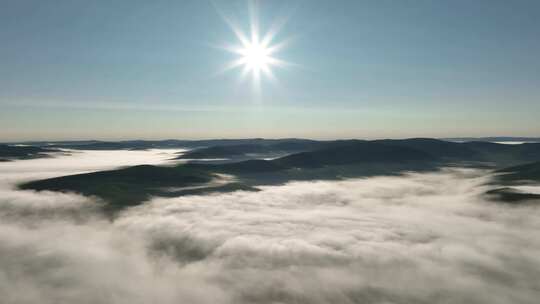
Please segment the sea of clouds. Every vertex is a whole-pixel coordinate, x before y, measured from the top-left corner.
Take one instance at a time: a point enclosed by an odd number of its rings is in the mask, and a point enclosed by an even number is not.
[[[261,192],[245,192],[173,198],[156,198],[140,206],[125,210],[112,222],[100,214],[98,200],[74,194],[15,190],[14,185],[21,181],[142,163],[165,163],[173,155],[171,151],[152,150],[148,151],[88,151],[51,158],[0,163],[0,302],[8,304],[31,303],[121,303],[373,303],[537,303],[540,296],[540,209],[533,205],[513,206],[486,201],[483,195],[489,176],[486,171],[470,169],[446,169],[432,173],[410,173],[402,176],[365,178],[340,181],[294,182],[285,185],[264,187]]]

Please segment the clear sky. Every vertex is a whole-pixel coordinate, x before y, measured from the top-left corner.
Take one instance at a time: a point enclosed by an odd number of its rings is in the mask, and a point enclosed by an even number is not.
[[[274,56],[291,64],[272,68],[276,81],[262,76],[260,92],[256,93],[249,75],[241,79],[242,69],[222,70],[225,65],[239,57],[219,47],[239,43],[224,16],[247,31],[250,23],[248,3],[244,1],[53,0],[0,0],[0,141],[40,139],[89,139],[260,137],[371,138],[478,136],[540,136],[540,1],[477,0],[427,1],[361,1],[261,1],[258,6],[261,32],[269,29],[275,21],[288,20],[275,37],[275,42],[288,42]]]

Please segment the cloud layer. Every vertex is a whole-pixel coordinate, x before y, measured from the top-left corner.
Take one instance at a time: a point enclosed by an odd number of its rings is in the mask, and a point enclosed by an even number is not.
[[[45,173],[23,173],[28,161],[11,163],[12,171],[1,171],[0,216],[0,292],[5,303],[362,303],[536,303],[540,293],[540,212],[535,206],[512,207],[485,201],[482,196],[487,179],[486,172],[468,169],[448,169],[437,173],[409,174],[399,177],[379,177],[341,181],[296,182],[281,186],[264,187],[262,191],[157,199],[126,211],[112,223],[101,217],[94,200],[70,194],[24,192],[12,190],[12,182]],[[67,168],[73,160],[67,157],[50,161],[38,170],[52,175],[56,168]],[[147,156],[155,163],[168,158],[160,153]],[[115,153],[101,156],[114,165]],[[70,171],[86,170],[73,163]],[[84,152],[85,157],[94,157],[94,152]]]

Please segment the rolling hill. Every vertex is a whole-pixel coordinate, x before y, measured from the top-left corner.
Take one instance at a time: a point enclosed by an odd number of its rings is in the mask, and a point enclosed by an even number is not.
[[[492,184],[501,185],[503,186],[486,192],[488,196],[495,200],[510,203],[518,203],[535,201],[540,203],[540,194],[521,191],[512,187],[514,186],[530,184],[536,185],[540,185],[540,162],[535,162],[506,168],[495,171],[497,174]]]
[[[405,170],[432,170],[446,165],[463,164],[473,164],[482,165],[487,161],[496,167],[525,162],[531,159],[540,160],[540,144],[504,145],[483,142],[455,143],[431,139],[390,140],[364,141],[355,140],[324,142],[319,149],[292,154],[272,160],[254,159],[220,164],[206,163],[190,163],[167,167],[145,165],[114,170],[60,177],[30,182],[20,185],[20,189],[37,190],[68,191],[97,196],[108,202],[111,210],[118,210],[127,206],[135,205],[153,196],[175,196],[214,191],[253,190],[258,185],[286,182],[290,180],[331,179],[386,174],[398,174]],[[219,153],[229,155],[237,153],[242,154],[248,151],[268,151],[266,146],[249,144],[217,147],[193,151],[202,157],[215,156]],[[538,179],[540,162],[524,165],[500,170],[502,180]],[[217,174],[234,175],[237,179],[218,186],[210,184]],[[189,188],[176,191],[165,191],[164,187]]]
[[[16,159],[27,159],[45,157],[49,156],[45,153],[58,152],[58,150],[49,148],[38,147],[32,146],[28,146],[10,145],[0,144],[0,160],[8,161]]]

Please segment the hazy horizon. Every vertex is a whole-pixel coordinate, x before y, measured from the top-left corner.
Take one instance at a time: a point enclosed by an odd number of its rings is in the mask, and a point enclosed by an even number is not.
[[[44,138],[4,141],[0,140],[0,144],[42,142],[58,142],[97,141],[111,142],[132,141],[157,141],[176,140],[180,141],[184,140],[188,141],[209,140],[236,140],[263,139],[267,140],[294,139],[302,139],[318,141],[349,140],[380,140],[389,139],[394,140],[420,138],[430,138],[442,140],[467,139],[491,139],[504,138],[520,140],[520,139],[533,140],[540,139],[540,136],[464,136],[434,137],[415,136],[413,137],[375,137],[371,138],[349,137],[298,137],[293,136],[285,137],[251,137],[204,137],[182,138],[162,137],[164,138],[96,138],[92,137],[84,138]]]

